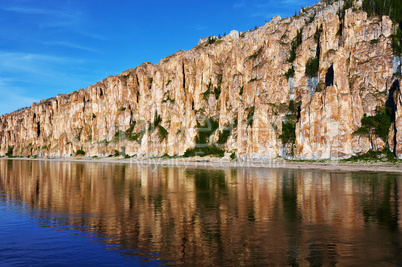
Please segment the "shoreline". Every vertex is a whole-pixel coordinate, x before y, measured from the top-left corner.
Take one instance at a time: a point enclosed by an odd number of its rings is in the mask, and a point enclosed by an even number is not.
[[[100,163],[134,164],[146,167],[152,166],[173,167],[209,168],[221,169],[222,168],[255,168],[276,169],[309,170],[334,171],[347,172],[360,172],[358,171],[381,173],[402,173],[402,163],[374,162],[350,162],[326,161],[328,162],[295,161],[279,159],[275,159],[270,161],[231,161],[226,159],[210,158],[201,158],[197,157],[193,158],[175,158],[171,159],[155,158],[94,158],[82,157],[80,158],[60,158],[46,159],[16,158],[0,158],[0,160],[14,160],[37,161],[62,162]]]

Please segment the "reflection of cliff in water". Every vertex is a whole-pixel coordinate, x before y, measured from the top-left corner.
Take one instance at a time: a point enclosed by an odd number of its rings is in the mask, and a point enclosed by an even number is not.
[[[294,171],[251,169],[230,169],[220,170],[143,167],[126,165],[93,163],[89,164],[34,161],[12,161],[0,160],[0,189],[13,198],[27,203],[36,211],[35,216],[54,224],[68,226],[87,233],[92,237],[102,237],[102,241],[124,250],[126,255],[155,255],[162,260],[171,260],[174,264],[223,265],[302,264],[323,265],[362,263],[361,259],[381,261],[393,258],[396,263],[402,261],[400,214],[401,179],[394,175],[327,173],[315,171]],[[373,247],[373,240],[382,245]]]

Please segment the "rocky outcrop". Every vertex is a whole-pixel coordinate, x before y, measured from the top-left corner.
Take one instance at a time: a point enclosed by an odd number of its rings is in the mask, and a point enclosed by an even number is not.
[[[180,51],[162,60],[157,64],[146,63],[115,76],[111,76],[95,84],[67,95],[62,95],[36,103],[31,107],[0,117],[0,154],[5,155],[12,147],[14,155],[61,157],[73,155],[79,150],[85,151],[87,156],[108,156],[119,152],[140,156],[183,155],[186,150],[196,146],[197,126],[203,125],[204,119],[218,121],[219,127],[210,137],[211,143],[219,140],[219,134],[229,129],[230,135],[222,146],[225,151],[236,153],[238,159],[282,157],[300,159],[336,159],[364,153],[371,149],[382,150],[387,145],[402,158],[402,99],[399,91],[401,80],[395,79],[394,72],[400,71],[400,60],[396,60],[393,54],[390,37],[393,32],[394,26],[388,17],[368,17],[366,13],[360,10],[357,1],[354,8],[346,10],[344,18],[340,19],[338,12],[342,8],[343,2],[336,2],[330,5],[320,2],[312,7],[303,9],[299,16],[283,19],[276,17],[270,22],[255,30],[239,34],[236,30],[221,39],[208,38],[201,40],[198,46],[188,51]],[[373,133],[362,135],[354,133],[360,128],[363,114],[374,115],[378,105],[382,107],[390,102],[394,102],[395,120],[388,139],[384,141]],[[284,144],[282,125],[287,122],[295,123],[295,141]],[[306,66],[311,58],[317,58],[319,63],[316,77],[306,77]],[[288,59],[292,49],[292,41],[297,35],[301,31],[301,44],[295,48],[296,58],[290,63]],[[293,75],[284,75],[290,69],[294,70]]]

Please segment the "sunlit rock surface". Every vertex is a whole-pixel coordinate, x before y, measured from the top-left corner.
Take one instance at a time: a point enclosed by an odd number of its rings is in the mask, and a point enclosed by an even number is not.
[[[194,147],[197,133],[197,123],[204,117],[219,120],[219,128],[211,138],[211,142],[218,140],[219,132],[228,127],[233,128],[224,148],[229,153],[235,152],[239,160],[282,157],[298,159],[339,159],[366,152],[371,149],[382,150],[387,145],[402,159],[402,99],[399,89],[402,80],[396,80],[394,73],[400,71],[400,59],[393,56],[390,37],[393,31],[392,21],[387,17],[368,17],[365,12],[348,9],[342,22],[337,14],[343,2],[327,5],[321,2],[312,7],[304,9],[299,16],[285,19],[277,17],[258,29],[239,34],[236,30],[209,45],[208,38],[200,40],[199,45],[188,51],[180,51],[163,59],[157,64],[145,63],[134,69],[130,69],[117,76],[111,76],[95,84],[67,95],[62,95],[33,104],[28,108],[0,117],[0,154],[5,155],[10,147],[14,147],[13,155],[63,157],[73,155],[78,150],[84,150],[87,156],[107,156],[123,151],[129,155],[152,157],[166,155],[183,155],[186,150]],[[361,125],[363,114],[374,115],[377,106],[384,106],[391,97],[396,107],[396,120],[387,144],[372,133],[369,137],[352,135]],[[296,120],[296,139],[294,144],[282,144],[282,123],[287,121],[290,114],[289,105],[291,100],[300,105]],[[319,55],[318,78],[306,77],[306,62]],[[288,60],[292,41],[298,30],[302,32],[302,42],[296,51],[296,57],[292,64]],[[289,79],[284,75],[291,66],[295,69],[294,77]],[[161,120],[157,128],[152,127],[159,116]],[[252,123],[248,122],[252,108],[254,110]],[[400,85],[397,89],[390,90],[394,84]],[[316,38],[319,28],[322,33]]]

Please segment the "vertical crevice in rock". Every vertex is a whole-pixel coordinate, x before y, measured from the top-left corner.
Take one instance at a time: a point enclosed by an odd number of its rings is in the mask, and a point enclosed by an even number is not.
[[[135,102],[139,103],[139,99],[140,95],[139,91],[137,91],[137,101]]]
[[[301,104],[302,104],[300,100],[300,104],[297,106],[296,117],[296,124],[300,122],[301,114]]]
[[[100,97],[104,96],[103,95],[103,91],[101,87],[100,89]]]
[[[320,28],[317,28],[316,32],[314,37],[317,42],[317,46],[316,55],[319,61],[320,57],[321,51],[321,49],[320,43],[321,37],[323,30],[323,26],[321,23]]]
[[[333,85],[334,79],[334,74],[333,65],[331,65],[328,70],[325,77],[325,83],[326,87],[331,86]]]
[[[339,29],[337,34],[340,38],[339,37],[340,41],[342,39],[343,29],[343,23],[341,20],[341,23],[339,25]]]
[[[186,82],[185,69],[184,62],[182,63],[182,67],[183,81],[183,89],[187,88],[186,87]]]
[[[396,156],[397,135],[396,137],[397,130],[398,131],[396,123],[396,113],[397,107],[395,99],[395,93],[400,91],[399,85],[399,81],[397,80],[395,80],[390,90],[389,91],[388,98],[385,104],[385,106],[391,108],[392,112],[391,117],[391,122],[393,123],[394,131],[393,142],[394,146],[392,150]]]
[[[37,137],[39,138],[41,133],[40,126],[40,122],[38,122],[37,125]]]
[[[134,76],[136,77],[136,83],[137,83],[136,85],[138,88],[140,83],[139,82],[138,75]]]
[[[386,107],[390,107],[393,111],[394,113],[392,118],[391,118],[394,122],[395,118],[396,104],[394,97],[394,93],[398,90],[399,92],[399,84],[398,80],[395,80],[390,90],[389,91],[388,97],[386,103]]]

